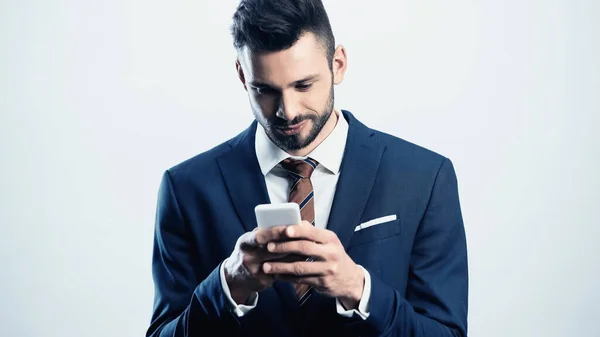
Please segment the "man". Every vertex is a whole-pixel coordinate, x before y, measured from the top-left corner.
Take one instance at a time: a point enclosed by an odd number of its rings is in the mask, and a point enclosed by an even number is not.
[[[454,169],[449,159],[411,143],[366,127],[351,112],[334,108],[334,85],[341,84],[348,63],[344,46],[336,46],[327,15],[320,0],[242,0],[233,18],[232,33],[238,53],[236,68],[256,120],[239,135],[166,171],[159,190],[152,270],[156,289],[154,310],[147,336],[466,336],[468,279],[466,243]],[[253,209],[260,203],[298,202],[302,209],[302,223],[258,230]]]

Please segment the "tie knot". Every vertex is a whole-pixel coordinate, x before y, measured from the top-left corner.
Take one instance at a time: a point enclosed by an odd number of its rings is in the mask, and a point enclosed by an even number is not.
[[[295,176],[299,175],[302,178],[310,178],[314,170],[318,164],[316,160],[309,158],[301,160],[297,160],[290,158],[282,160],[281,164],[284,169],[288,171],[291,175]]]

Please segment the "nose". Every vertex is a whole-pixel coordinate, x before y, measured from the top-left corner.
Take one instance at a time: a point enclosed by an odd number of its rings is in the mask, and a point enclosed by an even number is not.
[[[300,103],[297,97],[294,92],[283,92],[281,96],[277,112],[277,117],[290,121],[297,117],[297,116],[301,114],[301,108]]]

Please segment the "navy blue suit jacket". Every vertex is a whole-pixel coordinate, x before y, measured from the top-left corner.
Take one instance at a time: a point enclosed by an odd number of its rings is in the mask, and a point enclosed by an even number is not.
[[[167,170],[163,176],[158,197],[152,266],[155,291],[154,309],[147,336],[157,337],[228,336],[425,336],[467,336],[468,274],[466,241],[454,168],[450,160],[433,152],[390,135],[370,129],[357,120],[350,112],[342,110],[349,124],[349,133],[329,222],[328,229],[336,233],[351,258],[369,271],[372,281],[369,318],[363,321],[360,317],[346,318],[336,313],[335,299],[316,293],[301,308],[297,303],[291,283],[278,281],[270,288],[261,292],[257,307],[238,319],[228,305],[221,286],[218,267],[230,255],[238,237],[256,227],[254,206],[269,202],[265,181],[256,158],[254,144],[256,122],[234,138]],[[397,220],[373,226],[354,232],[356,226],[371,219],[396,214]]]

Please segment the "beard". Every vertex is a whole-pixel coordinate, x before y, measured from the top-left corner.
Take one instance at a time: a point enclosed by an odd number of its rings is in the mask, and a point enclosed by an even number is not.
[[[312,114],[300,115],[290,121],[285,120],[275,116],[272,120],[267,120],[263,118],[257,118],[264,128],[267,135],[271,141],[284,151],[296,151],[304,148],[311,144],[317,137],[329,119],[333,111],[334,101],[334,94],[333,83],[332,83],[329,96],[325,106],[321,112],[322,113]],[[312,127],[305,139],[302,135],[285,135],[274,131],[275,128],[282,128],[300,123],[306,120],[311,120]],[[260,112],[255,111],[255,116],[260,116]]]

